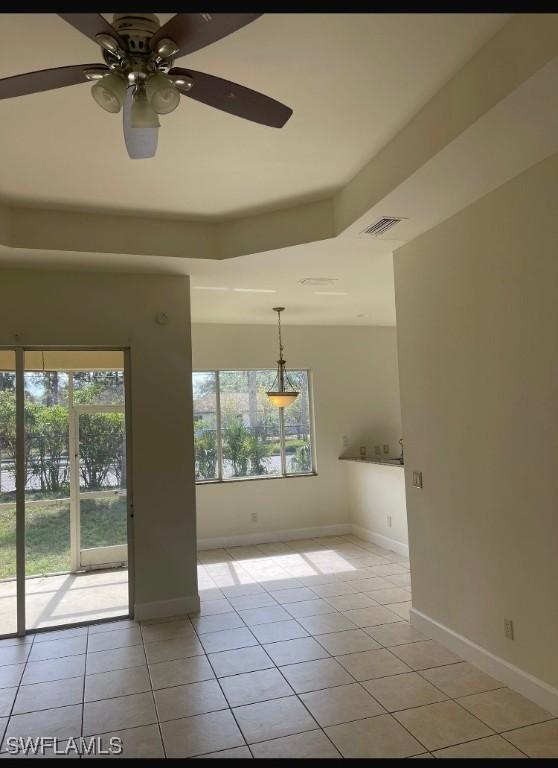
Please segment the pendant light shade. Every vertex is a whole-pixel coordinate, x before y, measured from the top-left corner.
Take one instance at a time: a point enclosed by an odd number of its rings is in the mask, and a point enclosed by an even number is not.
[[[270,402],[274,405],[278,407],[286,407],[292,404],[296,399],[299,393],[294,391],[290,392],[275,392],[271,391],[266,393],[268,397]]]
[[[280,313],[285,309],[282,307],[273,308],[273,311],[277,312],[278,318],[279,349],[280,355],[277,365],[278,365],[277,374],[272,389],[266,393],[270,402],[277,407],[282,408],[289,406],[295,401],[299,393],[295,389],[288,377],[286,369],[286,362],[283,358],[283,347],[282,343]]]

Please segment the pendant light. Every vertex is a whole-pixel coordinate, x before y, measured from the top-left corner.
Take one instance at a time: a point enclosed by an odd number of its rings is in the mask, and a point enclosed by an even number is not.
[[[286,369],[286,362],[283,358],[283,349],[281,333],[281,324],[280,313],[284,311],[284,307],[277,307],[272,309],[278,314],[278,324],[279,346],[280,357],[276,364],[278,365],[277,374],[272,389],[266,393],[271,403],[279,408],[283,408],[292,404],[297,398],[299,393],[295,389],[288,377]]]

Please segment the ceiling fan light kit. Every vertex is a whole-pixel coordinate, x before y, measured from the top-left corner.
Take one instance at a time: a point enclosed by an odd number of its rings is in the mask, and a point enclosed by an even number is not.
[[[155,73],[148,78],[145,86],[147,98],[153,110],[159,114],[168,114],[175,110],[178,106],[180,101],[180,93],[171,80],[160,73]]]
[[[115,114],[123,110],[124,137],[129,156],[134,159],[152,157],[157,147],[157,132],[160,125],[157,115],[168,115],[177,108],[183,95],[227,113],[270,127],[283,127],[293,113],[290,108],[263,94],[215,76],[174,67],[174,60],[210,45],[261,17],[258,13],[225,14],[177,13],[162,28],[155,14],[114,14],[112,26],[101,14],[89,13],[59,14],[62,18],[100,46],[105,64],[76,65],[38,71],[0,79],[0,100],[92,81],[91,93],[96,103],[107,112]],[[148,138],[146,131],[156,134]]]
[[[111,73],[97,80],[92,87],[91,93],[96,103],[102,108],[110,113],[118,113],[123,106],[127,85],[125,80],[117,74]]]
[[[158,142],[158,130],[152,128],[132,127],[132,103],[133,88],[128,88],[126,94],[123,109],[124,138],[126,147],[128,154],[131,159],[145,159],[155,156]]]

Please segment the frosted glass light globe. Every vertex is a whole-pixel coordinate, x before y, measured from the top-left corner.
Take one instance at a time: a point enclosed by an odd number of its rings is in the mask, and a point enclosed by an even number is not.
[[[152,109],[159,114],[167,114],[176,109],[180,101],[180,94],[170,79],[159,73],[155,73],[148,78],[146,85],[146,92],[147,98]]]
[[[124,79],[113,73],[110,73],[97,81],[93,86],[91,92],[95,102],[106,111],[112,113],[118,113],[122,107],[126,91],[126,84]]]

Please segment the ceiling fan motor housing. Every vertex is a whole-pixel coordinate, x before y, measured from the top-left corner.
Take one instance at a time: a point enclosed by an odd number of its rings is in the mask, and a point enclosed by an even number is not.
[[[113,26],[122,38],[126,40],[130,53],[150,53],[150,48],[149,41],[160,27],[159,19],[155,14],[114,14],[113,21]]]
[[[165,38],[159,42],[156,52],[151,48],[151,40],[160,27],[159,18],[153,14],[114,14],[113,21],[113,27],[125,44],[125,49],[115,53],[112,49],[111,40],[107,46],[100,35],[96,37],[103,50],[103,56],[107,65],[126,79],[131,83],[138,84],[144,82],[149,75],[158,72],[166,73],[173,64],[174,55],[179,48],[174,42]]]

